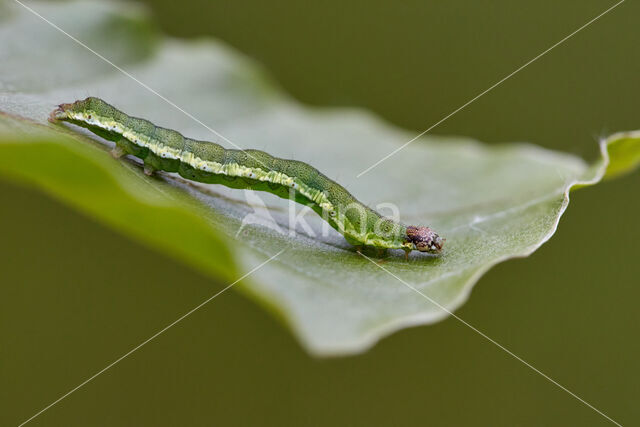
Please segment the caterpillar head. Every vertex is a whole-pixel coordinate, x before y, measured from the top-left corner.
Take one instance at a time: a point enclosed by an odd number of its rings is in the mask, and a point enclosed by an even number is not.
[[[72,108],[73,104],[59,104],[56,109],[52,111],[49,117],[49,121],[53,123],[54,123],[60,120],[64,120],[68,118],[67,111]]]
[[[49,121],[54,123],[61,120],[80,119],[79,115],[87,116],[91,114],[90,112],[96,104],[103,103],[105,102],[93,97],[89,97],[83,100],[79,100],[72,103],[66,103],[58,105],[56,109],[53,110],[49,117]]]
[[[443,239],[429,227],[419,226],[408,226],[406,230],[407,240],[414,245],[415,249],[421,252],[439,253],[442,249],[445,240]]]

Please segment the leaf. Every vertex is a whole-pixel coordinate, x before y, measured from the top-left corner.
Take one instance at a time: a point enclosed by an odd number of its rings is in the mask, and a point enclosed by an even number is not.
[[[576,157],[521,143],[489,147],[467,138],[423,137],[358,179],[357,174],[414,136],[362,111],[350,109],[319,110],[301,106],[277,90],[254,63],[214,41],[183,42],[159,36],[141,11],[126,4],[106,2],[29,3],[36,11],[132,75],[132,79],[15,3],[3,2],[0,29],[3,42],[0,46],[0,110],[8,113],[0,118],[0,175],[33,184],[95,218],[214,277],[230,283],[280,251],[285,251],[234,287],[250,295],[287,323],[309,351],[316,355],[349,354],[365,350],[383,336],[407,326],[432,323],[449,315],[388,273],[392,273],[452,312],[467,299],[474,284],[490,267],[509,258],[529,255],[552,236],[569,200],[569,189],[597,183],[603,176],[614,177],[634,169],[640,162],[640,132],[614,135],[601,143],[602,159],[591,166]],[[232,146],[211,129],[241,147],[263,149],[274,155],[307,161],[348,188],[359,200],[374,207],[386,202],[398,206],[403,222],[430,225],[447,239],[444,256],[432,257],[414,253],[407,263],[401,254],[392,253],[380,262],[386,271],[359,255],[333,230],[323,233],[324,223],[312,213],[305,216],[311,228],[300,226],[289,232],[289,204],[268,194],[238,191],[219,186],[192,185],[169,174],[147,179],[133,162],[116,161],[86,133],[45,123],[54,105],[88,96],[99,96],[128,113],[177,130],[190,137],[211,140]]]

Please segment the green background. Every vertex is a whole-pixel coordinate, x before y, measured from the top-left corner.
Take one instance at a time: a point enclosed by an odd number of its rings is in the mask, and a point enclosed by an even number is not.
[[[608,425],[605,419],[454,319],[393,334],[364,355],[337,359],[311,359],[273,317],[236,292],[227,292],[34,420],[32,425],[327,425],[414,424],[429,425]],[[602,1],[475,2],[471,1],[348,2],[174,1],[146,0],[160,27],[176,37],[216,36],[261,62],[284,89],[303,102],[320,106],[360,106],[375,111],[389,121],[420,132],[615,3]],[[15,426],[226,285],[208,279],[107,229],[35,191],[0,180],[0,278],[0,361],[0,378],[0,424]],[[625,426],[640,422],[640,373],[638,335],[640,211],[640,177],[637,173],[575,193],[556,235],[530,258],[502,263],[483,277],[458,315]],[[436,134],[469,135],[490,143],[523,140],[595,159],[598,137],[615,131],[640,128],[640,98],[637,18],[640,6],[628,1],[432,131]]]

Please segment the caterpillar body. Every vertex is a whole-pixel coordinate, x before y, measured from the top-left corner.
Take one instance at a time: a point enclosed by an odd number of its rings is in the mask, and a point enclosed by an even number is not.
[[[216,143],[190,139],[176,131],[156,126],[147,120],[129,116],[99,98],[91,97],[73,103],[61,104],[51,113],[50,122],[65,121],[88,129],[97,135],[116,143],[114,154],[119,155],[133,155],[143,160],[146,173],[150,174],[156,170],[177,173],[184,178],[198,182],[220,184],[233,188],[265,191],[286,199],[293,193],[296,202],[309,206],[356,247],[369,246],[381,249],[403,249],[407,255],[414,249],[422,252],[439,253],[442,249],[443,239],[430,228],[422,226],[407,226],[385,217],[359,202],[343,187],[330,179],[313,167],[301,161],[277,158],[263,151],[250,149],[246,150],[227,149]]]

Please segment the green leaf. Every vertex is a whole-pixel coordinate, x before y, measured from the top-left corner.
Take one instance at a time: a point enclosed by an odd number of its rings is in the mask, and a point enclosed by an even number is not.
[[[519,143],[488,147],[470,139],[424,136],[358,179],[357,174],[414,136],[362,111],[350,109],[319,110],[301,106],[277,90],[254,63],[214,41],[183,42],[159,36],[141,11],[126,4],[106,2],[29,3],[37,12],[127,72],[129,77],[16,3],[2,2],[0,91],[0,175],[35,185],[87,214],[228,284],[280,251],[285,251],[234,287],[262,303],[287,323],[309,351],[317,355],[349,354],[365,350],[383,336],[407,326],[432,323],[449,315],[439,305],[453,312],[467,299],[474,284],[490,267],[509,258],[529,255],[552,236],[568,203],[569,190],[630,171],[640,163],[640,132],[617,134],[602,142],[602,159],[590,166],[577,157]],[[177,130],[190,137],[215,141],[231,147],[226,139],[243,148],[261,148],[273,155],[307,161],[348,188],[359,200],[374,207],[387,201],[398,206],[403,222],[430,225],[448,240],[441,258],[415,254],[406,262],[402,254],[390,253],[379,266],[356,254],[337,232],[322,233],[324,223],[312,213],[305,216],[311,228],[288,231],[289,203],[267,194],[238,191],[219,186],[192,185],[165,173],[158,178],[146,178],[135,163],[112,159],[106,147],[84,132],[46,123],[47,116],[56,104],[89,96],[99,96],[128,113]],[[438,303],[431,303],[391,275],[397,276]],[[256,212],[269,215],[256,223]],[[266,227],[269,217],[276,222]]]

